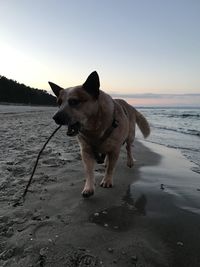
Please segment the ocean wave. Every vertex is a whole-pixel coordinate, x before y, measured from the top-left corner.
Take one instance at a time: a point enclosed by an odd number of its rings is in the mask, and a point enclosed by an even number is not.
[[[193,168],[192,170],[200,174],[200,148],[199,144],[200,132],[200,108],[190,109],[176,109],[153,109],[145,110],[144,114],[147,118],[150,123],[152,130],[151,134],[147,141],[159,144],[167,147],[176,149],[180,151],[187,159],[195,164],[195,169]]]
[[[190,118],[188,117],[195,118],[200,118],[200,114],[194,114],[184,113],[186,114],[182,113],[184,114],[168,114],[167,117],[174,118]]]
[[[173,128],[165,126],[163,126],[153,125],[154,128],[164,130],[173,131],[179,133],[185,134],[192,135],[200,137],[200,131],[199,131],[192,129],[186,129],[188,130],[181,128]]]
[[[187,119],[199,119],[200,117],[200,109],[192,110],[182,110],[182,111],[178,109],[176,110],[167,109],[165,110],[157,109],[159,110],[143,110],[143,113],[149,117],[155,117],[170,118]]]

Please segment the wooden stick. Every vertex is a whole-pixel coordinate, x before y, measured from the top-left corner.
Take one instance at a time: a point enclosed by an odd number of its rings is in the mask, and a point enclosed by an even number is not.
[[[59,125],[53,132],[44,144],[40,151],[39,152],[39,153],[36,160],[33,170],[28,182],[24,191],[22,195],[19,199],[13,206],[17,206],[21,204],[20,203],[21,198],[23,199],[23,203],[25,201],[25,197],[27,193],[29,187],[32,181],[32,179],[36,169],[40,156],[48,143],[50,140],[54,135],[61,127],[63,125]]]

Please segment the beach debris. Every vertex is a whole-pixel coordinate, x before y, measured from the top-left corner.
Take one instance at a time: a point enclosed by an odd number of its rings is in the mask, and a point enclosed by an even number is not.
[[[107,249],[109,253],[113,253],[114,251],[114,249],[110,247]]]
[[[70,248],[66,251],[65,262],[65,266],[71,266],[84,267],[88,266],[92,267],[99,266],[99,260],[97,256],[91,254],[90,251],[85,248],[77,248],[79,249],[70,246]]]
[[[36,266],[44,267],[45,266],[46,258],[46,254],[44,255],[39,254],[39,258],[37,263]]]
[[[7,243],[6,241],[1,241],[0,244],[0,253],[1,253],[6,249]]]
[[[94,214],[95,217],[99,216],[99,213],[97,212],[95,213]]]
[[[35,214],[37,215],[33,215],[31,219],[33,220],[42,221],[41,215],[39,214]]]
[[[161,190],[164,190],[165,189],[164,184],[161,184],[160,187]]]
[[[136,255],[132,255],[131,257],[131,261],[134,263],[137,262],[138,259]]]
[[[104,227],[108,227],[108,224],[106,223],[105,222]]]
[[[120,229],[118,228],[120,227],[115,225],[113,228],[116,230]]]
[[[3,251],[0,255],[0,259],[5,260],[6,260],[12,257],[14,253],[14,249],[10,249]]]
[[[97,266],[98,260],[96,256],[89,254],[82,254],[84,255],[80,255],[78,258],[78,267],[82,267],[89,266],[93,267]]]
[[[83,251],[87,251],[88,253],[87,249],[82,247],[78,247],[78,250]]]
[[[32,253],[33,249],[33,246],[29,246],[25,248],[24,249],[24,254],[26,255]]]
[[[41,248],[39,253],[41,257],[42,256],[46,256],[46,255],[48,251],[48,247],[43,247],[45,248]]]
[[[102,214],[106,215],[108,212],[106,211],[102,211]]]
[[[10,237],[14,234],[14,230],[13,227],[9,227],[6,233],[6,237]]]
[[[10,161],[7,161],[6,164],[9,165],[14,165],[14,162]]]
[[[179,246],[183,247],[184,243],[183,245],[183,242],[179,241],[177,242],[177,246]]]

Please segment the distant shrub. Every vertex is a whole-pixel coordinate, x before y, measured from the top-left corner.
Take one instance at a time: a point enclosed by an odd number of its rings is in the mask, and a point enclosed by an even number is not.
[[[29,104],[38,105],[52,105],[52,106],[56,105],[56,99],[55,97],[44,90],[36,89],[30,87],[23,84],[18,83],[18,82],[11,79],[7,79],[6,77],[2,76],[0,76],[0,102],[17,103]]]

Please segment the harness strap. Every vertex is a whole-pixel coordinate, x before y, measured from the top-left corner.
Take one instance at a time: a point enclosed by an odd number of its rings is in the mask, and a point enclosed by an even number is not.
[[[106,156],[106,154],[99,153],[98,150],[99,146],[110,136],[114,129],[118,127],[119,123],[116,119],[115,116],[116,116],[115,112],[116,114],[115,102],[113,101],[114,102],[114,106],[113,119],[111,126],[105,131],[103,136],[94,144],[91,144],[89,143],[87,138],[81,133],[81,137],[85,140],[85,142],[91,145],[92,147],[93,154],[95,159],[98,164],[103,164]]]

